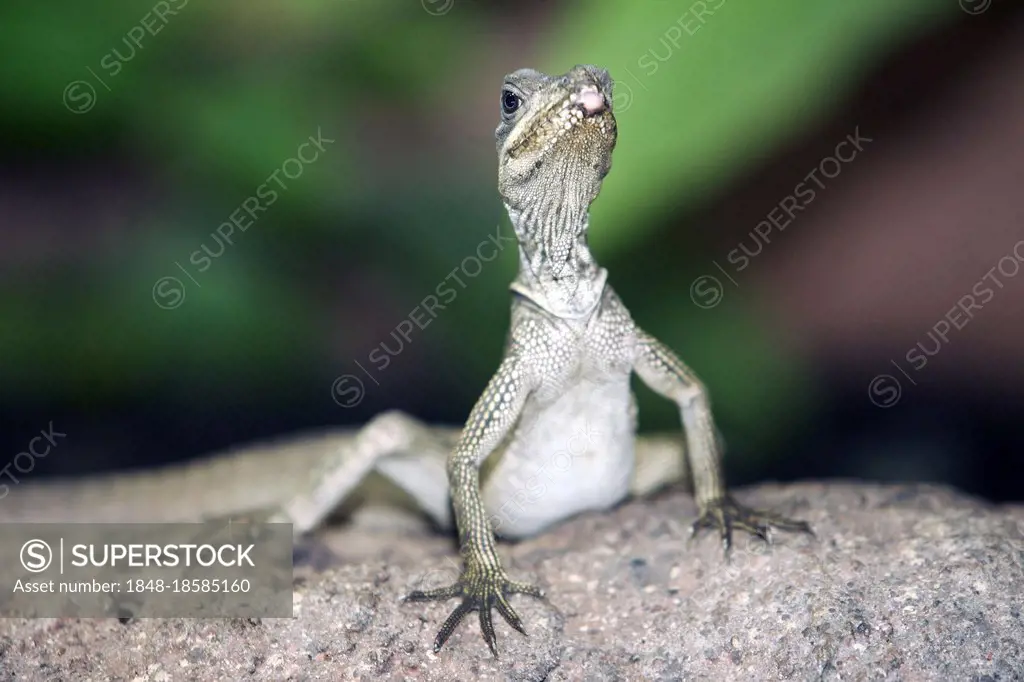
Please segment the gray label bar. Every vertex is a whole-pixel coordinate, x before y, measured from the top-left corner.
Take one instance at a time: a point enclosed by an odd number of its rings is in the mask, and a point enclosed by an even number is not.
[[[0,524],[0,617],[292,617],[292,524],[272,524],[212,522],[199,524]]]

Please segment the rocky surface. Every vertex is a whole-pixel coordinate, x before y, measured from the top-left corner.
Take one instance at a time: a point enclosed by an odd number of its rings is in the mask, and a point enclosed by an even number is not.
[[[539,582],[550,595],[551,605],[520,596],[512,599],[530,634],[527,639],[499,622],[499,661],[489,655],[474,616],[466,620],[439,655],[430,650],[434,634],[454,604],[401,604],[399,598],[411,588],[447,584],[456,574],[454,543],[406,520],[369,515],[350,525],[328,529],[299,551],[293,619],[233,620],[0,620],[0,680],[596,680],[763,679],[1024,680],[1024,506],[991,507],[941,487],[807,484],[742,489],[737,496],[749,504],[769,507],[812,521],[818,537],[779,535],[773,548],[740,539],[729,564],[723,560],[720,544],[708,535],[687,544],[688,524],[696,512],[691,498],[678,492],[575,519],[535,539],[501,547],[511,576]]]

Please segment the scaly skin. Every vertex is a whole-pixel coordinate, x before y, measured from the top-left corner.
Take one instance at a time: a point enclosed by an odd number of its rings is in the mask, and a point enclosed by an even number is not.
[[[808,524],[741,507],[726,494],[720,452],[706,390],[693,373],[668,348],[636,326],[587,247],[588,212],[610,167],[618,129],[611,109],[612,82],[607,72],[594,66],[579,66],[556,78],[526,68],[507,75],[502,92],[502,118],[496,132],[499,161],[499,190],[519,240],[520,272],[513,283],[512,324],[503,362],[475,405],[446,467],[465,571],[454,585],[408,595],[410,601],[462,598],[434,639],[437,652],[467,613],[478,610],[483,635],[493,655],[498,656],[491,612],[495,607],[512,627],[523,633],[522,621],[508,602],[511,593],[542,597],[540,588],[509,579],[495,549],[494,519],[501,520],[501,531],[524,536],[580,511],[610,507],[627,495],[635,454],[636,409],[628,381],[633,371],[654,391],[678,404],[686,435],[688,463],[700,514],[693,528],[717,527],[728,551],[733,528],[749,531],[767,540],[771,528],[810,532]],[[522,491],[522,482],[556,454],[560,441],[589,424],[597,424],[600,431],[552,482],[553,489],[534,499],[509,523],[496,514]],[[481,486],[480,465],[493,454],[498,459]]]
[[[434,641],[439,650],[466,614],[478,609],[485,641],[497,656],[491,611],[494,607],[518,631],[524,627],[507,598],[516,593],[541,596],[539,588],[509,579],[495,549],[495,532],[507,537],[527,537],[582,511],[607,509],[630,495],[641,496],[675,481],[692,485],[700,513],[692,528],[718,528],[727,551],[735,528],[769,540],[771,528],[809,532],[808,524],[744,508],[726,495],[719,447],[705,389],[692,372],[665,346],[636,326],[587,248],[588,211],[608,171],[617,132],[610,104],[613,85],[606,71],[585,65],[556,78],[525,69],[507,76],[502,98],[506,111],[496,132],[499,161],[499,190],[519,239],[520,272],[513,283],[512,322],[505,356],[462,430],[423,423],[398,411],[381,414],[357,431],[340,430],[292,436],[276,442],[248,445],[187,465],[159,470],[45,484],[7,481],[0,485],[0,521],[196,521],[242,514],[291,524],[298,535],[312,530],[360,489],[373,471],[399,488],[440,526],[450,527],[453,507],[465,569],[454,586],[409,594],[409,600],[462,598]],[[636,437],[636,410],[628,379],[634,372],[653,390],[678,404],[686,436],[663,434]]]

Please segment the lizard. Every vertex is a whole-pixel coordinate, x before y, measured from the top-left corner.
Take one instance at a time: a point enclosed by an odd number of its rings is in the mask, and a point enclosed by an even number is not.
[[[597,66],[578,65],[559,77],[524,68],[505,76],[500,97],[501,120],[495,132],[498,157],[498,189],[519,243],[519,272],[512,284],[511,324],[502,361],[462,428],[429,425],[398,411],[383,412],[358,430],[340,429],[297,435],[264,444],[242,446],[200,461],[156,471],[109,475],[83,481],[7,486],[0,495],[0,521],[195,521],[269,509],[269,521],[291,523],[297,536],[315,529],[374,473],[398,487],[441,528],[455,527],[464,569],[455,584],[408,593],[405,602],[462,599],[437,632],[432,648],[438,653],[467,614],[478,610],[481,632],[492,655],[498,656],[492,609],[525,636],[523,623],[508,600],[515,593],[546,599],[539,586],[510,579],[497,552],[495,534],[512,539],[528,537],[581,512],[602,510],[676,482],[692,487],[699,512],[690,530],[717,529],[728,557],[734,529],[749,532],[770,543],[772,530],[813,533],[808,523],[743,506],[727,493],[722,468],[722,449],[705,385],[668,347],[637,326],[588,248],[589,209],[609,171],[617,136],[610,74]],[[637,405],[629,381],[634,372],[654,392],[677,403],[684,431],[637,436]]]

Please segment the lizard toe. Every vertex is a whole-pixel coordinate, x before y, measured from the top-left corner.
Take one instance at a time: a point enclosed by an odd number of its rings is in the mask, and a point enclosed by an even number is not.
[[[721,536],[727,558],[732,546],[732,533],[734,529],[744,531],[770,544],[773,542],[772,531],[777,530],[788,532],[800,532],[814,535],[810,525],[806,521],[794,520],[770,512],[753,510],[738,503],[729,496],[708,503],[691,528],[691,536],[703,529],[717,528]]]

